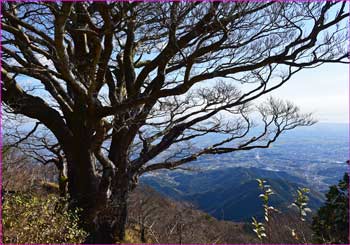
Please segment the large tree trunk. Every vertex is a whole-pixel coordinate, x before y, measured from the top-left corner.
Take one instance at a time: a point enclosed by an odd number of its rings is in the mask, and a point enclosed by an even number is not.
[[[99,176],[96,171],[95,145],[92,140],[94,136],[94,123],[83,118],[89,118],[82,112],[74,116],[70,122],[73,132],[74,138],[69,144],[64,146],[68,170],[68,192],[70,196],[71,204],[71,208],[81,208],[81,220],[83,228],[90,234],[87,243],[112,243],[124,241],[125,235],[125,228],[127,220],[127,202],[129,193],[131,189],[130,184],[131,179],[128,170],[129,163],[128,158],[128,148],[132,139],[127,137],[128,131],[125,127],[117,133],[113,135],[108,159],[116,166],[116,172],[106,178]],[[106,195],[110,186],[111,196]]]
[[[68,163],[68,190],[70,197],[70,207],[74,209],[77,208],[81,209],[80,216],[81,225],[89,234],[85,242],[86,244],[107,244],[114,243],[115,240],[113,234],[112,226],[110,220],[104,218],[113,215],[108,207],[107,193],[100,193],[99,186],[100,180],[95,172],[95,160],[93,154],[88,149],[80,150],[75,149],[75,154],[73,154],[73,158]]]
[[[103,208],[100,207],[99,212],[95,220],[95,230],[90,235],[89,239],[86,243],[100,243],[109,244],[119,242],[123,242],[125,239],[125,235],[128,212],[128,208],[127,203],[130,190],[128,186],[128,180],[127,176],[122,176],[120,175],[116,177],[116,181],[111,189],[113,193],[111,199],[107,202],[107,206]]]
[[[65,153],[67,161],[68,175],[69,208],[74,209],[79,209],[81,226],[90,234],[86,242],[89,243],[106,243],[100,240],[104,238],[104,234],[101,236],[102,228],[97,219],[99,213],[106,207],[107,197],[106,193],[100,193],[99,188],[100,180],[96,172],[95,157],[93,153],[90,149],[89,143],[87,139],[76,137],[77,140],[72,141],[70,145],[65,147]]]
[[[111,199],[107,203],[106,207],[100,207],[94,221],[94,230],[90,231],[90,235],[86,242],[87,243],[98,243],[109,244],[119,242],[123,242],[125,239],[126,226],[128,213],[128,208],[127,203],[130,190],[128,186],[128,180],[127,176],[119,176],[115,178],[117,179],[112,188],[113,193]]]
[[[125,171],[118,171],[113,179],[111,188],[112,194],[110,200],[108,200],[106,191],[103,194],[99,188],[100,180],[96,173],[95,166],[95,158],[93,154],[89,149],[85,143],[81,142],[72,144],[69,151],[66,153],[68,166],[68,191],[70,198],[70,207],[82,209],[80,215],[83,228],[90,234],[85,243],[96,244],[108,244],[123,241],[125,237],[125,230],[127,219],[127,213],[128,209],[127,204],[129,193],[131,191],[129,174]],[[117,166],[125,166],[124,163]]]
[[[70,206],[73,208],[77,208],[82,209],[82,215],[84,226],[90,226],[91,221],[93,217],[97,210],[96,209],[97,200],[96,199],[98,192],[98,178],[96,174],[94,163],[95,160],[92,154],[88,149],[81,145],[76,145],[73,149],[72,153],[67,154],[68,172],[68,190],[70,201]]]
[[[123,241],[125,237],[125,231],[127,220],[128,212],[128,208],[127,203],[129,195],[130,190],[129,185],[129,181],[130,181],[127,174],[123,173],[124,174],[119,174],[116,176],[116,180],[112,190],[113,196],[112,206],[115,211],[113,225],[112,229],[115,236],[116,241]]]
[[[128,210],[127,203],[130,191],[131,191],[134,185],[130,185],[132,179],[129,172],[128,148],[132,140],[128,134],[129,130],[124,127],[113,135],[109,153],[109,159],[113,162],[117,169],[114,179],[112,183],[112,202],[113,214],[114,218],[113,220],[112,231],[114,235],[115,241],[119,242],[123,242],[125,239],[125,231],[127,220]],[[116,128],[118,128],[118,124],[116,124]],[[123,125],[124,122],[120,124]]]

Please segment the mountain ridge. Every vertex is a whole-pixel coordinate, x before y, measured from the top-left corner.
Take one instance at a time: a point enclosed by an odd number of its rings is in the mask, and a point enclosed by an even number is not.
[[[308,187],[306,181],[298,177],[293,176],[283,171],[272,171],[256,168],[249,168],[237,167],[211,170],[207,170],[200,173],[192,172],[168,172],[164,175],[152,176],[150,175],[142,179],[142,182],[150,186],[162,194],[175,200],[189,202],[193,204],[201,210],[208,213],[218,219],[230,220],[234,221],[243,222],[249,221],[253,215],[260,218],[264,215],[260,198],[258,197],[261,192],[256,181],[257,178],[265,179],[269,183],[276,194],[271,197],[271,205],[285,212],[292,211],[287,207],[295,200],[296,191],[298,187]],[[313,190],[309,194],[310,198],[309,205],[311,209],[315,210],[321,206],[323,202],[323,198],[322,194]]]

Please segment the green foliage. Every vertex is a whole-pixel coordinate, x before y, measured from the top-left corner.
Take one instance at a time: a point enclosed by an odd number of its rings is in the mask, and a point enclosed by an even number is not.
[[[269,204],[269,200],[271,195],[275,194],[270,185],[266,184],[267,182],[261,179],[256,179],[258,183],[259,188],[262,192],[259,196],[263,202],[264,214],[265,223],[258,222],[255,217],[251,218],[253,219],[252,226],[253,224],[253,230],[256,234],[260,241],[269,242],[273,241],[272,237],[275,236],[274,231],[277,226],[273,227],[273,225],[276,225],[276,217],[270,215],[273,213],[271,212],[282,213]],[[306,188],[297,188],[297,197],[291,205],[297,208],[300,216],[299,220],[304,221],[307,214],[307,212],[311,212],[311,209],[307,208],[309,199],[306,194],[310,192],[310,190]],[[291,232],[291,236],[294,240],[300,242],[301,238],[306,244],[306,241],[305,235],[302,229],[298,229],[292,227],[288,224],[284,223],[283,227],[285,227]],[[274,224],[271,224],[271,220]],[[274,219],[269,220],[273,217]]]
[[[263,192],[263,193],[259,195],[263,202],[264,214],[264,218],[267,223],[269,221],[269,217],[270,211],[277,211],[275,212],[279,211],[272,206],[269,206],[269,196],[275,194],[272,190],[270,186],[270,185],[265,184],[266,182],[266,181],[261,179],[257,179],[259,187]]]
[[[56,195],[50,195],[46,197],[40,197],[27,194],[15,194],[11,195],[7,194],[3,205],[3,242],[6,243],[81,243],[85,240],[87,233],[79,228],[77,211],[75,212],[68,211],[62,207],[62,201]]]
[[[279,211],[272,206],[269,206],[269,196],[274,194],[270,186],[271,185],[267,185],[265,180],[260,179],[256,179],[258,183],[259,188],[263,191],[262,192],[259,196],[262,200],[263,202],[264,214],[264,218],[266,223],[270,221],[269,220],[270,211],[274,211],[277,212]],[[252,218],[253,222],[252,223],[253,227],[253,231],[256,233],[257,237],[261,240],[265,237],[267,237],[265,230],[265,226],[263,223],[259,222],[253,217]]]
[[[290,206],[291,207],[295,207],[297,210],[299,215],[299,219],[303,222],[306,220],[307,212],[312,212],[310,208],[308,207],[309,197],[306,195],[311,191],[307,188],[300,188],[300,186],[297,190],[297,196],[296,198]],[[299,231],[294,228],[290,228],[292,237],[297,241],[300,241],[301,237],[305,240],[305,238],[304,234],[302,230],[299,230]]]
[[[253,220],[251,224],[252,224],[253,228],[253,230],[259,239],[261,240],[265,237],[267,236],[265,230],[264,224],[260,222],[259,222],[254,218],[256,217],[252,217],[252,221]]]
[[[298,188],[297,193],[297,197],[291,206],[297,208],[299,215],[301,221],[305,221],[305,217],[307,216],[307,212],[311,212],[311,209],[307,207],[309,199],[307,195],[305,195],[311,191],[307,188]]]
[[[204,214],[204,216],[205,220],[210,221],[214,220],[213,219],[212,216],[211,216],[208,214]]]
[[[346,172],[342,180],[340,181],[338,185],[331,186],[326,196],[327,199],[325,205],[319,209],[317,213],[313,219],[312,227],[314,234],[314,243],[341,243],[348,244],[349,228],[349,176]]]

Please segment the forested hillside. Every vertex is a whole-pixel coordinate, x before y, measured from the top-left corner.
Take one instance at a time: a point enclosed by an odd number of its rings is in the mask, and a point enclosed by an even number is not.
[[[260,194],[256,180],[258,178],[263,178],[269,183],[276,194],[271,197],[271,204],[275,207],[288,213],[293,211],[288,207],[292,203],[296,196],[298,187],[307,186],[306,181],[281,171],[271,171],[255,168],[240,168],[226,168],[213,170],[197,171],[187,171],[167,172],[160,175],[151,176],[151,175],[145,177],[141,180],[151,186],[161,193],[176,200],[180,200],[190,202],[196,207],[210,214],[219,219],[238,221],[250,221],[251,217],[255,216],[259,218],[263,218],[263,212],[258,197]],[[324,200],[323,194],[313,190],[309,195],[310,198],[309,203],[310,208],[315,211],[321,206]]]

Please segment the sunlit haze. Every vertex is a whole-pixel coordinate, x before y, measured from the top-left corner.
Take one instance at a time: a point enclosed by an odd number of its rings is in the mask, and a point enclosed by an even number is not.
[[[314,116],[319,122],[340,123],[345,123],[349,122],[349,66],[341,64],[327,64],[314,69],[304,70],[297,74],[289,81],[280,88],[270,94],[278,98],[289,100],[298,105],[303,112],[312,112]]]

